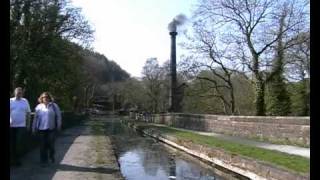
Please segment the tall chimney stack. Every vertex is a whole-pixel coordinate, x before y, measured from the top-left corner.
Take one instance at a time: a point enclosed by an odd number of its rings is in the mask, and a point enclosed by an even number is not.
[[[176,38],[177,32],[174,31],[169,33],[171,37],[171,55],[170,62],[171,80],[170,98],[170,107],[169,111],[172,112],[176,112],[177,110],[176,89],[177,87],[176,67]]]
[[[171,80],[171,85],[169,101],[170,108],[169,111],[172,112],[177,112],[179,111],[177,95],[177,84],[176,65],[176,37],[178,33],[177,32],[177,27],[183,24],[187,19],[187,17],[183,14],[179,14],[168,24],[168,28],[170,36],[171,36],[171,56],[170,60]]]

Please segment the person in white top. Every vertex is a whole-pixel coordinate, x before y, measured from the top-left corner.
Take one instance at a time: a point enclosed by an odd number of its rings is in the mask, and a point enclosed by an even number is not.
[[[30,112],[31,112],[29,103],[27,99],[23,98],[23,90],[21,87],[17,87],[14,92],[14,97],[10,98],[10,152],[11,158],[10,156],[11,164],[12,165],[19,165],[21,164],[19,156],[20,156],[17,152],[17,144],[20,144],[21,135],[26,128],[27,122],[28,121],[29,123],[30,117]]]
[[[61,117],[61,112],[59,106],[55,103],[53,102],[53,98],[51,94],[47,92],[43,92],[40,96],[38,100],[39,102],[35,109],[35,114],[32,126],[32,129],[33,133],[38,132],[40,136],[41,141],[40,150],[40,159],[41,165],[46,165],[48,162],[48,155],[51,162],[54,163],[55,161],[55,147],[54,149],[55,134],[56,130],[60,131],[61,129],[62,124]]]

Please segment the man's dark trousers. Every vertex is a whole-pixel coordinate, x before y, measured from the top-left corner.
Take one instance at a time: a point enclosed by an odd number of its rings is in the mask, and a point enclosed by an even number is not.
[[[17,165],[21,163],[20,160],[21,153],[18,149],[17,147],[23,145],[21,139],[22,138],[21,136],[23,132],[24,132],[26,128],[24,127],[11,127],[10,130],[10,163],[14,165]],[[19,148],[20,151],[22,149],[20,148]]]

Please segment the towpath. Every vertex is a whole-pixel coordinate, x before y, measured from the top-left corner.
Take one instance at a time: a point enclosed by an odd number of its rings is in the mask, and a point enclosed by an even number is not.
[[[13,180],[69,180],[76,179],[74,180],[83,179],[106,179],[110,180],[123,179],[121,175],[120,170],[115,157],[109,137],[104,135],[103,131],[103,123],[97,123],[91,120],[83,124],[63,131],[58,137],[56,141],[56,162],[45,167],[41,167],[39,163],[39,149],[37,148],[25,155],[22,161],[22,166],[18,167],[10,167],[10,179]]]

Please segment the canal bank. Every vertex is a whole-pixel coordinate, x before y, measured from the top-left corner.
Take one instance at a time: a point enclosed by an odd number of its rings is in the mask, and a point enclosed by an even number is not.
[[[196,141],[191,138],[180,138],[183,136],[177,136],[179,133],[185,137],[189,135],[182,131],[174,130],[169,128],[159,128],[150,124],[131,122],[133,121],[124,121],[127,125],[144,133],[154,138],[170,145],[178,149],[180,149],[192,155],[204,160],[233,171],[250,178],[251,179],[279,179],[284,180],[305,179],[309,179],[309,170],[310,168],[308,164],[309,160],[306,158],[289,155],[285,155],[284,153],[274,152],[270,150],[262,150],[258,148],[241,145],[237,145],[229,146],[228,150],[224,149],[222,145],[221,147],[210,146],[209,139],[213,139],[212,137],[200,135],[191,135],[193,136],[202,137]],[[242,149],[247,149],[247,155],[239,154],[232,150],[238,147]],[[261,157],[269,157],[265,160],[260,160]],[[208,143],[204,142],[203,139],[208,140]],[[253,157],[258,153],[257,159]]]
[[[111,122],[107,122],[105,125],[106,136],[110,137],[114,148],[121,172],[125,179],[132,180],[139,180],[143,179],[158,180],[184,179],[195,180],[248,180],[248,178],[219,167],[214,167],[207,163],[200,161],[196,158],[184,152],[163,143],[130,128],[124,124],[121,124],[117,117]]]

